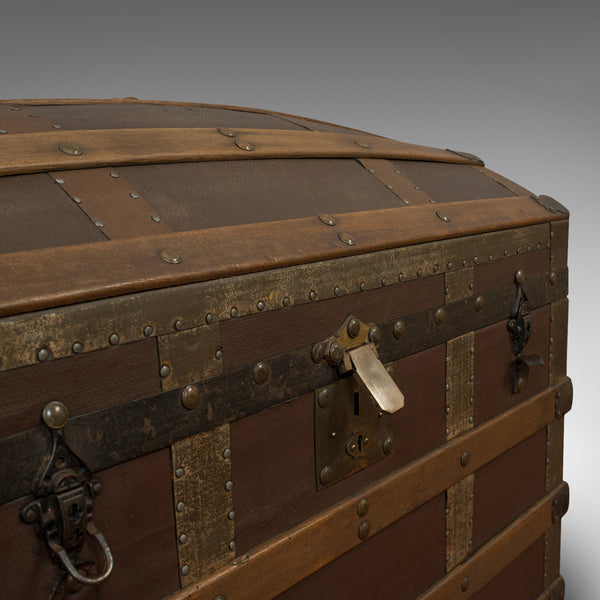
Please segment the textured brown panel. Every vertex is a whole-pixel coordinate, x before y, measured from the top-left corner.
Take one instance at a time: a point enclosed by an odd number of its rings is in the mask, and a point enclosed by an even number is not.
[[[446,571],[450,571],[467,557],[470,551],[472,542],[474,474],[471,474],[447,490],[446,497]]]
[[[415,185],[422,189],[427,195],[437,203],[474,200],[486,198],[493,198],[516,195],[500,185],[470,166],[456,166],[449,169],[447,165],[421,161],[392,161],[393,166],[402,173]]]
[[[54,179],[61,179],[65,182],[61,186],[72,198],[78,200],[78,206],[94,224],[102,223],[101,230],[109,239],[129,238],[166,233],[172,231],[153,207],[149,206],[145,201],[119,174],[116,170],[108,168],[68,171],[60,171],[49,174]],[[160,218],[158,222],[151,217]]]
[[[569,224],[568,219],[560,223],[552,224],[551,227],[551,249],[552,253],[551,258],[551,267],[553,271],[558,270],[567,266],[568,247],[568,230]]]
[[[394,376],[406,399],[405,407],[393,415],[394,454],[318,493],[315,480],[313,394],[308,395],[233,423],[231,429],[233,459],[232,470],[235,489],[234,504],[236,515],[236,539],[240,554],[295,525],[354,491],[444,442],[444,346],[439,346],[394,363]]]
[[[359,162],[385,186],[393,192],[405,204],[426,204],[433,201],[430,197],[404,175],[388,160],[382,159],[360,159]]]
[[[234,541],[234,530],[233,521],[228,516],[232,508],[232,490],[227,488],[227,483],[231,481],[231,459],[223,454],[230,447],[229,426],[225,425],[181,441],[172,446],[173,476],[173,498],[176,509],[176,516],[179,564],[182,588],[189,585],[226,565],[235,557],[235,546],[230,547],[230,543]]]
[[[234,319],[220,323],[224,366],[226,371],[272,356],[276,356],[292,349],[311,344],[334,335],[348,314],[352,314],[364,322],[383,323],[399,317],[443,304],[443,276],[427,278],[325,300],[261,314],[250,315],[240,319]]]
[[[39,117],[39,112],[37,108],[17,107],[5,105],[0,105],[0,135],[46,131],[52,130],[52,124],[44,119]]]
[[[160,379],[163,391],[180,387],[221,374],[223,369],[222,362],[217,356],[217,352],[221,347],[219,332],[219,324],[195,328],[181,332],[159,337],[158,343],[161,367],[166,364],[170,369],[169,375]]]
[[[491,179],[499,185],[504,187],[515,195],[531,195],[531,192],[525,188],[501,175],[487,168],[479,166],[473,166],[472,168]]]
[[[547,448],[546,481],[546,490],[549,491],[558,485],[563,480],[563,455],[564,433],[564,418],[560,418],[548,426],[547,431]]]
[[[446,298],[445,303],[447,304],[463,298],[467,298],[473,295],[474,279],[474,272],[473,268],[464,268],[456,271],[449,271],[445,273],[445,290]]]
[[[62,189],[45,174],[5,177],[0,177],[0,253],[7,253],[92,242],[105,241],[106,237],[90,221]]]
[[[41,411],[48,402],[58,400],[66,404],[72,417],[155,395],[160,392],[159,370],[156,343],[153,339],[120,346],[0,373],[3,408],[0,423],[0,438],[36,427],[40,422]]]
[[[565,298],[551,304],[550,346],[550,369],[549,374],[551,383],[557,381],[566,375],[567,365],[568,314],[568,299]]]
[[[473,550],[477,549],[543,496],[545,492],[546,429],[538,432],[503,454],[475,473],[473,518]]]
[[[408,600],[416,596],[443,575],[444,569],[444,497],[440,495],[385,529],[281,595],[277,596],[277,600],[302,600],[325,597],[329,600],[347,600],[351,598],[402,598]]]
[[[470,598],[472,600],[534,600],[544,588],[543,573],[543,553],[544,549],[543,538],[540,538],[499,574]]]
[[[303,128],[283,119],[265,114],[214,108],[209,108],[147,104],[98,104],[94,105],[38,106],[31,110],[53,123],[60,124],[64,130],[142,128],[180,127],[205,127],[284,129],[301,129]]]
[[[530,339],[525,348],[525,354],[537,354],[544,360],[544,365],[530,368],[528,381],[523,391],[512,395],[510,365],[513,358],[513,346],[504,321],[495,324],[475,332],[475,342],[474,367],[475,371],[474,394],[474,419],[477,424],[512,406],[544,388],[548,383],[548,358],[550,306],[545,307],[532,311],[532,330]]]
[[[315,216],[320,213],[334,214],[364,210],[367,206],[373,210],[401,206],[396,196],[368,174],[357,162],[351,159],[267,159],[256,161],[196,163],[126,167],[118,170],[165,219],[175,231],[180,231]]]
[[[476,294],[515,282],[515,274],[518,269],[524,270],[525,275],[524,289],[527,294],[527,279],[537,275],[547,273],[549,269],[549,251],[545,250],[527,253],[525,248],[519,248],[522,253],[497,261],[487,262],[477,265],[474,269],[474,293]],[[513,253],[517,250],[510,247],[509,252]],[[515,285],[515,296],[516,294],[516,283]],[[487,257],[482,257],[483,261]]]
[[[474,348],[474,333],[470,332],[447,342],[446,373],[446,438],[451,439],[473,427],[473,392],[474,362],[473,352]]]
[[[546,532],[544,540],[544,585],[547,586],[560,575],[560,557],[561,535],[561,521],[559,520],[553,524],[551,528]]]

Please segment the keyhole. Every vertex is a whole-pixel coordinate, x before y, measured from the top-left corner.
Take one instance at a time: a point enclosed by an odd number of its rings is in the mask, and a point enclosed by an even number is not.
[[[357,416],[360,414],[359,409],[359,392],[354,392],[354,415]]]
[[[363,436],[361,435],[359,435],[358,440],[358,449],[359,453],[362,453],[363,451]]]

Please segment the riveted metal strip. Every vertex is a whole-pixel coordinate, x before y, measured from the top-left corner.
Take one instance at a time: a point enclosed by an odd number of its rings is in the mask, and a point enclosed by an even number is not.
[[[471,474],[447,490],[446,495],[446,572],[451,571],[469,555],[472,544],[473,517],[473,502],[474,474]]]
[[[476,165],[471,168],[473,168],[503,186],[517,196],[522,195],[531,196],[532,192],[503,176],[487,168]]]
[[[550,364],[549,377],[551,382],[560,379],[566,375],[567,363],[567,347],[568,325],[568,298],[563,298],[551,304],[550,341]],[[556,275],[551,275],[551,281],[556,286]]]
[[[69,171],[59,171],[48,174],[61,187],[90,219],[109,239],[124,239],[172,232],[157,213],[124,179],[115,169],[101,168]]]
[[[558,420],[549,425],[547,429],[547,434],[546,473],[546,490],[552,489],[562,481],[563,471],[564,424],[564,418],[558,418]]]
[[[163,335],[236,317],[284,308],[285,298],[290,305],[304,304],[329,299],[341,295],[392,285],[400,285],[404,281],[446,273],[449,293],[446,304],[467,297],[466,281],[472,282],[470,270],[462,265],[472,265],[477,257],[492,254],[498,260],[515,255],[519,247],[544,248],[549,241],[549,223],[531,226],[339,258],[244,275],[97,300],[78,305],[50,309],[0,320],[0,335],[3,341],[0,351],[0,369],[5,370],[36,363],[40,349],[46,348],[49,360],[73,355],[73,342],[79,341],[87,352],[107,347],[115,341],[126,343],[143,339],[146,326],[151,323],[155,335]],[[558,299],[565,285],[559,281],[554,290]]]
[[[446,439],[451,439],[473,427],[473,392],[474,370],[474,332],[470,332],[457,338],[447,341],[446,370]]]
[[[564,220],[559,223],[552,223],[550,232],[551,240],[551,247],[550,264],[552,272],[567,267],[568,244],[568,232],[569,220]]]
[[[218,324],[200,327],[184,331],[158,337],[161,383],[163,392],[217,376],[223,372],[223,365]]]
[[[53,128],[52,124],[40,117],[36,112],[35,108],[19,106],[0,105],[0,136],[36,132],[51,131]]]
[[[231,472],[231,458],[229,426],[225,425],[172,444],[173,484],[181,587],[187,586],[223,567],[235,557],[235,540]]]
[[[406,205],[411,204],[416,205],[423,204],[434,203],[430,196],[413,183],[409,178],[393,165],[390,161],[383,159],[359,159],[359,162],[372,174],[402,201]]]

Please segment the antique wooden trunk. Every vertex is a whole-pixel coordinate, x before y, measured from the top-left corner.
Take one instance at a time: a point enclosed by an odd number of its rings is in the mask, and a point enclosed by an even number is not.
[[[568,212],[557,200],[536,195],[488,169],[473,155],[412,145],[308,119],[250,109],[128,100],[100,101],[13,101],[0,103],[0,437],[2,597],[53,600],[64,598],[150,600],[442,599],[453,598],[531,600],[564,598],[564,585],[559,573],[560,521],[568,506],[568,487],[562,480],[563,416],[571,407],[572,387],[566,373]]]

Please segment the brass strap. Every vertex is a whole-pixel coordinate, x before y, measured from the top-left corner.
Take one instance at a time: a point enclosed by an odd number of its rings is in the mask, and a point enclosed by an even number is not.
[[[98,228],[110,239],[124,239],[172,232],[157,213],[124,179],[115,169],[99,168],[93,169],[54,172],[49,175],[65,190]]]
[[[566,217],[550,213],[529,197],[515,197],[445,204],[441,219],[432,205],[335,215],[337,226],[327,228],[317,217],[267,223],[260,223],[152,236],[141,238],[12,253],[10,261],[0,261],[0,279],[3,283],[0,316],[15,314],[140,291],[209,280],[348,256],[466,236],[522,227]],[[340,240],[349,233],[354,244],[350,246]],[[111,269],[100,269],[98,265],[111,265]],[[441,273],[447,267],[444,261]]]
[[[365,134],[283,130],[235,129],[233,137],[223,135],[216,129],[194,128],[151,128],[32,133],[0,137],[0,175],[5,175],[106,166],[199,161],[234,160],[269,158],[355,158],[367,157],[433,161],[475,165],[475,161],[458,156],[449,151],[404,143]],[[81,151],[78,155],[65,154],[58,146],[68,144],[78,146]]]
[[[448,442],[439,448],[380,480],[365,492],[351,496],[330,509],[275,538],[201,582],[171,596],[169,600],[197,600],[222,596],[239,600],[254,600],[256,591],[247,581],[260,581],[261,598],[267,600],[275,597],[361,543],[358,532],[362,519],[357,516],[357,503],[364,497],[368,498],[370,530],[373,535],[436,496],[510,448],[531,436],[554,420],[555,388],[548,388],[535,396],[478,427]],[[461,581],[467,574],[472,581],[470,589],[477,589],[499,572],[551,526],[553,494],[549,494],[481,549],[473,558],[455,569],[423,597],[429,600],[448,597],[448,590],[460,589]],[[462,467],[460,459],[464,452],[470,452],[470,461]]]

